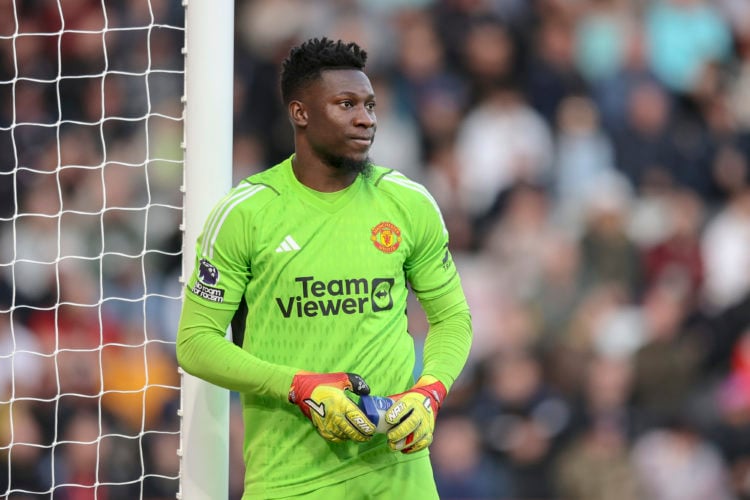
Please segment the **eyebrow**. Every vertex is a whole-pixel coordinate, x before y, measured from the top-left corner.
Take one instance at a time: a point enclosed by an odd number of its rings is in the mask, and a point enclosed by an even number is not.
[[[354,91],[340,91],[333,95],[337,97],[351,96],[359,98],[362,94],[359,93]],[[374,100],[375,98],[375,94],[373,93],[368,93],[365,97],[366,100]]]

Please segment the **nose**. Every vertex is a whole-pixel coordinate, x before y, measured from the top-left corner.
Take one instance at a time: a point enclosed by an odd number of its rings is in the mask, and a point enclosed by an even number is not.
[[[369,109],[365,106],[361,106],[355,116],[355,126],[361,126],[367,128],[371,128],[375,126],[377,121],[374,110]]]

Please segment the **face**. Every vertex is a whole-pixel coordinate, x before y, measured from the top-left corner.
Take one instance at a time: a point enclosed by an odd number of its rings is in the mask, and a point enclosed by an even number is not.
[[[376,128],[375,105],[374,93],[369,78],[362,72],[357,70],[343,69],[323,71],[320,79],[312,83],[303,93],[300,100],[303,104],[305,111],[302,124],[307,141],[316,156],[329,166],[339,169],[360,172],[365,171],[371,163],[368,154],[374,138]]]

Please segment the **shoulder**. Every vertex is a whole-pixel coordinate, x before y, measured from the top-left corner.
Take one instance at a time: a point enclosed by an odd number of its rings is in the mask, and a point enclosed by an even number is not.
[[[268,213],[273,213],[273,202],[280,198],[279,182],[279,164],[262,172],[249,176],[238,183],[222,198],[213,207],[204,224],[205,239],[212,242],[226,237],[238,241],[246,236],[249,225],[255,220],[264,219]]]
[[[369,179],[374,188],[383,193],[392,196],[405,203],[412,204],[425,204],[433,207],[438,208],[436,201],[426,187],[422,184],[412,179],[399,171],[375,165]]]
[[[224,213],[237,213],[252,212],[260,210],[279,195],[271,186],[261,183],[251,182],[249,178],[242,181],[228,192],[216,205],[214,211],[220,211]]]
[[[397,170],[392,169],[380,166],[374,166],[368,181],[377,189],[385,193],[392,193],[396,195],[410,197],[416,194],[423,196],[429,195],[427,189],[421,184]]]
[[[281,169],[282,163],[263,171],[252,175],[240,181],[218,203],[216,207],[227,211],[244,213],[249,212],[257,212],[261,210],[280,196],[284,189],[283,182],[283,173]]]

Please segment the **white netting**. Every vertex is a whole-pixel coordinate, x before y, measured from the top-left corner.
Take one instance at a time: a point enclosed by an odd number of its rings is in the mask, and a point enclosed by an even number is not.
[[[180,303],[179,275],[181,250],[182,112],[184,9],[174,0],[0,0],[0,498],[173,498],[178,490],[179,379],[174,358],[175,313]]]

